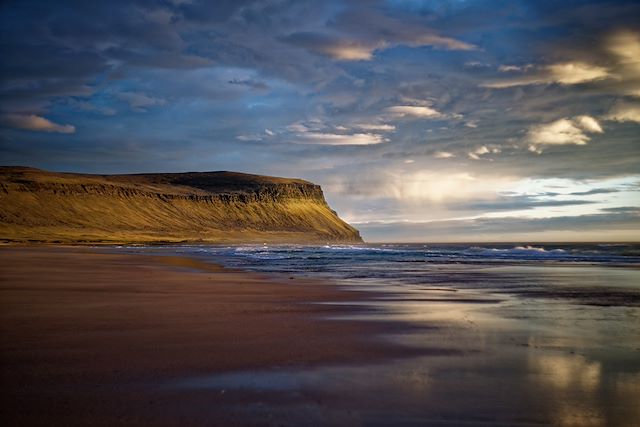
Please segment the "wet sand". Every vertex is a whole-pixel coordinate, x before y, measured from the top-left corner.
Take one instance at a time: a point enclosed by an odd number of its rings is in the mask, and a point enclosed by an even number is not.
[[[640,270],[601,266],[517,265],[511,266],[431,265],[423,283],[407,284],[387,280],[343,280],[335,282],[233,271],[208,263],[216,257],[187,258],[174,256],[175,250],[146,249],[146,255],[115,253],[109,248],[0,247],[1,425],[126,426],[448,426],[455,425],[492,426],[634,427],[640,425],[640,310],[635,299]],[[446,287],[443,278],[455,285]]]
[[[240,422],[222,408],[232,400],[235,405],[251,401],[250,392],[229,397],[218,391],[187,392],[162,387],[173,379],[228,372],[276,368],[297,369],[336,364],[356,365],[416,354],[410,347],[392,344],[376,337],[403,325],[353,320],[327,320],[328,316],[354,314],[356,307],[315,303],[366,299],[368,294],[327,284],[234,271],[184,258],[114,254],[88,248],[58,247],[0,247],[0,361],[2,368],[2,425],[232,425]]]

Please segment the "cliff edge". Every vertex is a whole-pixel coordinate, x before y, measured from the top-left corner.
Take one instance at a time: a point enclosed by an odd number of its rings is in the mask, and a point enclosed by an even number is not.
[[[0,239],[7,241],[29,241],[67,243],[169,243],[187,242],[220,243],[352,243],[363,242],[358,231],[339,218],[329,207],[319,186],[303,180],[272,177],[230,172],[200,172],[120,175],[94,175],[50,172],[26,167],[0,167]]]

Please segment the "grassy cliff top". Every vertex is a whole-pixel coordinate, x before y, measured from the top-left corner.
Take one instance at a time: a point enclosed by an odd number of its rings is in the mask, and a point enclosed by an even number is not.
[[[29,167],[17,166],[0,166],[0,182],[7,184],[11,183],[24,184],[29,183],[75,185],[114,185],[170,194],[209,194],[254,192],[275,187],[297,187],[320,188],[314,184],[301,179],[284,178],[224,171],[172,173],[128,174],[107,175],[52,172]]]

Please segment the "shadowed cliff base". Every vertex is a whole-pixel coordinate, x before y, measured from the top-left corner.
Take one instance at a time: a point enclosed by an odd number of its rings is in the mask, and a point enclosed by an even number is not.
[[[51,172],[25,167],[0,167],[0,238],[9,241],[25,242],[30,241],[60,243],[176,243],[184,242],[237,243],[273,242],[284,243],[362,242],[358,231],[342,220],[326,203],[320,186],[298,179],[291,179],[227,172],[197,172],[160,174],[96,175]]]

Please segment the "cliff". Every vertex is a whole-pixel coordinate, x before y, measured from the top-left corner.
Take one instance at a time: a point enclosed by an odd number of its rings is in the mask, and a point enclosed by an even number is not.
[[[23,167],[0,167],[0,239],[7,241],[33,241],[67,243],[129,243],[176,242],[237,243],[264,242],[295,243],[362,242],[358,231],[340,219],[328,205],[319,186],[303,180],[271,177],[229,172],[203,172],[119,175],[98,175],[58,173]]]

